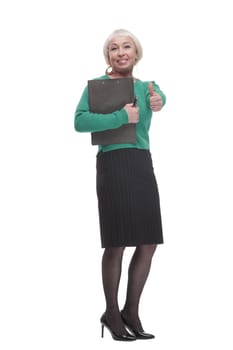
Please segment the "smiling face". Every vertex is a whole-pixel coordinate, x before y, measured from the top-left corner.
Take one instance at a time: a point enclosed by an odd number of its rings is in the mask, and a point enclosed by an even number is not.
[[[123,75],[131,75],[133,70],[134,65],[136,64],[137,58],[137,54],[135,45],[133,41],[130,37],[124,36],[117,36],[112,39],[109,44],[108,50],[109,58],[109,62],[112,67],[113,71],[114,72],[119,73]]]

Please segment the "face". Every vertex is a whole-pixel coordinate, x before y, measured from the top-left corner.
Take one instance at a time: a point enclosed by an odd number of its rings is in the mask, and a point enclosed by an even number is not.
[[[114,38],[110,41],[109,48],[109,58],[110,64],[112,67],[113,71],[120,73],[131,73],[136,62],[137,58],[136,48],[134,43],[130,37],[124,36],[118,36]]]

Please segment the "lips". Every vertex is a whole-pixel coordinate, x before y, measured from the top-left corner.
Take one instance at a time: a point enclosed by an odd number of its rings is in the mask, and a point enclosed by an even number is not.
[[[121,59],[116,62],[119,64],[125,64],[129,61],[126,59]]]

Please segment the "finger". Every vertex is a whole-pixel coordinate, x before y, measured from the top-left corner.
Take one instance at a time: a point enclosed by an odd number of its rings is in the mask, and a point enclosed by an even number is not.
[[[153,86],[151,82],[148,84],[148,89],[151,97],[152,95],[153,97],[154,93]]]
[[[153,108],[159,107],[159,109],[162,105],[162,101],[160,100],[154,101],[156,100],[152,101],[151,100],[150,106]]]
[[[162,99],[160,95],[157,94],[155,97],[155,101],[157,102],[161,102],[162,104]]]

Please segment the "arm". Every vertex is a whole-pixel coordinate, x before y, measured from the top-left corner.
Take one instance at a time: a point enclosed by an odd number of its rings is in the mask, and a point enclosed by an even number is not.
[[[74,126],[76,131],[83,132],[94,132],[117,128],[124,124],[128,124],[128,114],[124,108],[118,111],[108,114],[101,114],[93,113],[89,111],[88,96],[88,88],[86,87],[83,93],[75,112],[75,117]]]

